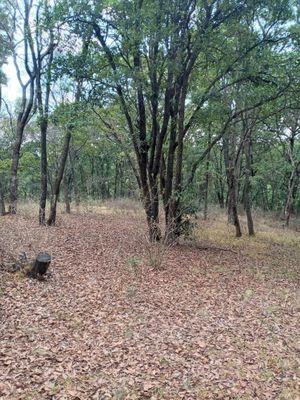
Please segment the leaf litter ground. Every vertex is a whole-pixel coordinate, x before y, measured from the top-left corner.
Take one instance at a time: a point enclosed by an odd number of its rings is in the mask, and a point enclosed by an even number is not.
[[[272,256],[252,254],[234,245],[225,248],[210,240],[209,234],[191,243],[184,243],[168,249],[150,248],[145,239],[145,228],[142,216],[120,213],[89,213],[61,215],[56,227],[40,227],[31,216],[4,217],[0,221],[0,250],[3,264],[10,253],[16,255],[23,249],[32,257],[40,251],[47,251],[52,255],[51,274],[45,281],[37,281],[1,271],[0,399],[133,399],[244,399],[299,399],[300,388],[299,361],[300,352],[299,331],[300,323],[299,256],[285,245],[274,251],[274,242],[270,243],[262,250],[271,252]],[[165,267],[158,271],[153,270],[151,255],[153,251]],[[277,274],[281,267],[286,272],[291,269],[294,273]]]

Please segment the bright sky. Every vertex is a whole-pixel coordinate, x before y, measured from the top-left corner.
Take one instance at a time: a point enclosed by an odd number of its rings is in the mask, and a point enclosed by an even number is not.
[[[11,57],[8,59],[8,63],[3,66],[3,70],[6,75],[7,79],[7,85],[3,86],[2,88],[3,93],[3,97],[10,103],[16,100],[16,98],[20,97],[21,93],[21,91],[18,80],[17,79],[15,69],[12,58]]]

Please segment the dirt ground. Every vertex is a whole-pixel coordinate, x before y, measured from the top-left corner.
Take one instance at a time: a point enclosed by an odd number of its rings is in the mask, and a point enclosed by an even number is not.
[[[234,239],[232,230],[226,225],[224,217],[213,216],[205,223],[199,219],[194,239],[166,249],[162,244],[150,245],[147,241],[143,215],[134,210],[119,210],[102,207],[59,216],[57,226],[49,228],[39,227],[36,216],[26,210],[16,217],[5,216],[0,219],[1,309],[0,344],[0,399],[82,399],[153,399],[184,400],[195,399],[233,399],[237,400],[266,399],[300,400],[300,233],[270,227],[263,221],[255,238]],[[5,273],[3,266],[11,255],[15,256],[21,251],[26,251],[31,260],[39,251],[47,251],[52,255],[51,274],[43,281],[32,280],[19,273]]]

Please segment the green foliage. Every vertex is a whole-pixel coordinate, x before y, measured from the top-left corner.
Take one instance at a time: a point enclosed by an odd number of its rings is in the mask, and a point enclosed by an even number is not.
[[[293,162],[288,157],[290,139],[286,134],[290,127],[288,115],[292,117],[291,110],[299,110],[299,27],[295,8],[287,1],[217,1],[213,6],[207,1],[152,0],[141,2],[134,0],[105,0],[94,2],[79,0],[61,0],[46,8],[35,28],[42,34],[51,28],[57,44],[52,73],[53,94],[56,101],[51,102],[48,135],[49,196],[52,190],[66,131],[72,131],[71,149],[65,175],[73,199],[77,189],[83,198],[102,199],[127,196],[138,197],[137,175],[141,179],[141,153],[150,165],[152,144],[157,142],[160,130],[166,119],[168,123],[162,146],[162,155],[156,179],[160,197],[164,197],[163,181],[166,177],[162,161],[170,165],[172,199],[181,211],[181,234],[189,234],[193,227],[190,218],[203,208],[203,194],[207,188],[210,203],[227,200],[228,190],[222,138],[226,135],[231,135],[233,153],[240,153],[238,177],[238,201],[243,202],[246,170],[244,148],[245,124],[251,124],[252,155],[252,202],[254,206],[274,210],[280,210],[285,203],[288,181],[295,162],[300,159],[299,134],[294,137]],[[19,172],[21,195],[39,197],[40,157],[38,119],[33,116],[22,150]],[[13,140],[8,121],[4,121],[5,128],[1,142],[5,150],[0,149],[0,174],[9,177],[10,157]],[[178,167],[180,159],[179,116],[175,111],[180,105],[176,103],[182,94],[181,83],[186,79],[186,93],[182,108],[184,132],[182,166]],[[0,39],[4,44],[0,50],[0,68],[6,58],[9,48],[0,24]],[[299,179],[298,175],[294,199],[295,211],[299,211],[300,202],[297,198]],[[149,183],[155,174],[147,164],[146,179]],[[0,17],[6,26],[8,20],[6,11],[1,6]],[[141,136],[140,122],[145,117],[145,138]],[[173,145],[171,141],[172,122],[177,129]],[[145,116],[141,115],[140,101],[143,96]],[[191,66],[191,74],[186,78],[186,64]],[[180,168],[179,182],[175,185],[175,177]],[[215,142],[211,150],[207,150],[210,142]],[[157,116],[156,127],[154,122],[155,106]],[[23,104],[17,103],[16,110],[21,108]]]
[[[8,16],[7,8],[7,4],[4,0],[4,2],[0,4],[0,44],[1,42],[0,49],[0,85],[4,83],[6,83],[6,78],[2,70],[2,65],[6,62],[7,58],[11,51],[11,45],[9,40],[10,20]]]

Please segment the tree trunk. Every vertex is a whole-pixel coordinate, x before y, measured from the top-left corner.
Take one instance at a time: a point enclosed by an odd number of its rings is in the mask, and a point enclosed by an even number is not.
[[[41,277],[46,274],[51,262],[51,257],[48,253],[44,252],[43,253],[39,253],[32,266],[31,270],[28,271],[28,276],[32,277],[33,278]]]
[[[223,179],[224,170],[223,172],[224,161],[222,151],[223,153],[223,149],[219,149],[218,147],[214,153],[214,160],[217,176],[215,180],[215,191],[218,202],[221,209],[225,208],[224,182]]]
[[[47,130],[48,124],[47,120],[43,120],[40,125],[41,139],[41,175],[40,182],[41,192],[40,196],[39,219],[39,225],[46,225],[46,211],[47,189]]]
[[[80,205],[80,194],[78,184],[76,166],[75,168],[75,163],[76,159],[75,154],[72,143],[70,143],[69,158],[70,164],[69,162],[70,167],[70,171],[73,185],[74,192],[75,204],[77,207]]]
[[[34,69],[29,61],[29,49],[32,56],[32,36],[30,20],[30,14],[32,7],[32,3],[24,2],[24,10],[18,15],[22,19],[16,23],[19,24],[24,25],[23,40],[25,57],[22,60],[22,68],[24,65],[24,79],[27,75],[28,80],[25,84],[23,81],[23,71],[20,73],[19,59],[16,52],[16,46],[12,46],[12,53],[14,64],[16,68],[16,75],[22,91],[20,106],[20,111],[17,118],[15,142],[13,147],[10,182],[10,199],[9,212],[12,214],[16,214],[17,210],[18,190],[18,176],[17,178],[20,155],[20,152],[25,128],[32,115],[35,111],[34,103],[35,89],[35,78],[36,78]],[[16,21],[17,15],[15,13],[13,22],[15,25]],[[11,43],[12,45],[15,38],[13,34]]]
[[[10,199],[9,212],[12,214],[16,214],[17,210],[18,190],[18,176],[17,178],[20,155],[20,151],[23,139],[23,135],[25,127],[25,125],[22,121],[18,120],[17,124],[16,133],[16,137],[13,149],[12,158],[11,172],[10,187]]]
[[[206,220],[207,220],[208,212],[208,202],[209,184],[209,178],[210,156],[210,150],[207,155],[206,167],[205,176],[205,183],[204,196],[204,200],[203,219]],[[211,138],[211,134],[209,130],[208,141],[208,147],[210,146]]]
[[[179,236],[180,234],[182,215],[180,207],[181,207],[181,193],[182,189],[181,185],[182,177],[183,148],[184,130],[185,101],[187,92],[187,80],[183,77],[175,86],[175,91],[178,95],[173,98],[171,109],[171,120],[169,146],[168,160],[167,164],[166,185],[165,195],[166,195],[165,203],[166,225],[166,242],[174,242]],[[176,155],[175,172],[175,177],[174,174],[174,167],[175,157]]]
[[[55,225],[56,219],[56,213],[58,198],[59,195],[61,182],[63,178],[64,172],[65,167],[69,150],[69,146],[71,137],[71,131],[72,130],[68,129],[65,137],[63,149],[59,168],[57,176],[54,185],[54,197],[51,206],[49,218],[48,218],[47,222],[48,226]]]
[[[121,193],[118,190],[119,178],[118,180],[119,174],[119,164],[117,161],[115,164],[115,168],[114,185],[114,193],[113,198],[115,199],[117,198],[119,193]]]
[[[71,212],[71,197],[69,187],[70,180],[68,175],[66,172],[68,171],[65,171],[63,180],[64,190],[64,194],[65,210],[67,214],[70,214]]]
[[[149,226],[149,230],[150,240],[153,241],[159,241],[161,237],[161,232],[159,224],[159,198],[158,187],[157,178],[156,180],[150,179],[150,191],[151,189],[150,198],[151,199],[150,206],[151,210],[150,213]]]
[[[224,161],[228,187],[226,203],[227,209],[227,213],[228,223],[230,224],[234,224],[233,205],[232,192],[230,189],[230,185],[234,183],[230,182],[232,179],[231,173],[233,168],[232,163],[230,148],[230,145],[228,135],[226,135],[223,139],[223,149]]]
[[[222,189],[220,187],[220,190],[217,190],[217,196],[220,208],[223,209],[225,208],[225,206],[224,193]]]
[[[47,178],[48,171],[47,158],[47,134],[48,126],[49,108],[49,104],[51,85],[51,69],[53,57],[53,47],[50,54],[49,63],[47,69],[47,77],[44,104],[43,103],[42,91],[41,76],[40,72],[42,67],[41,66],[40,51],[39,53],[38,62],[39,68],[37,74],[37,99],[39,112],[40,122],[41,161],[40,194],[39,221],[40,225],[46,225],[46,216],[47,186],[48,183]],[[53,38],[51,35],[52,39],[52,45],[53,43]]]
[[[252,172],[251,153],[251,141],[250,132],[248,132],[244,144],[244,149],[246,161],[245,170],[245,174],[244,197],[244,207],[246,212],[248,229],[249,236],[254,236],[255,234],[251,208],[252,208],[251,181]]]
[[[236,180],[234,174],[234,170],[232,167],[228,172],[228,187],[229,195],[230,203],[229,201],[230,211],[230,217],[231,217],[236,230],[236,237],[241,237],[242,235],[239,219],[237,210],[236,189]]]
[[[296,181],[296,177],[298,174],[298,170],[300,163],[300,162],[293,166],[293,168],[289,178],[288,186],[286,199],[284,207],[282,214],[282,219],[285,220],[285,226],[289,226],[291,211],[293,201],[293,197],[294,189]]]
[[[237,184],[233,156],[233,150],[230,146],[230,144],[228,136],[225,136],[223,139],[224,159],[226,168],[226,172],[228,185],[228,222],[234,224],[236,231],[236,237],[241,237],[242,235],[237,209],[237,197],[236,199],[237,191]]]
[[[3,185],[1,181],[1,176],[0,179],[0,215],[2,215],[2,216],[6,214],[5,206],[4,195],[4,190]]]

